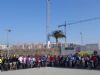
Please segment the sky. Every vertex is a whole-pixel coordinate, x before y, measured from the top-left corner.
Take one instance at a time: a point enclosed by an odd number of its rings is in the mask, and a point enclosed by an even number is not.
[[[8,34],[8,38],[10,43],[32,43],[45,42],[46,40],[46,0],[0,0],[0,43],[5,44],[7,43],[7,29],[11,29],[12,31]],[[83,20],[91,18],[100,17],[100,0],[50,0],[50,31],[51,33],[55,30],[57,29],[58,25],[64,24],[66,20],[66,23],[72,23],[81,20]],[[70,43],[76,43],[81,44],[81,37],[82,37],[83,41],[84,44],[95,43],[100,43],[100,19],[96,20],[94,20],[86,22],[75,24],[68,26],[67,27],[66,33],[67,37],[67,42]],[[51,38],[51,41],[53,42],[56,40],[53,38]],[[82,36],[80,34],[80,32],[82,32]],[[64,30],[62,27],[61,30]]]

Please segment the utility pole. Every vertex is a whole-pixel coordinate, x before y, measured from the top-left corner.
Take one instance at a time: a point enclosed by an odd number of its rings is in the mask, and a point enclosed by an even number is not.
[[[50,0],[46,0],[46,42],[47,48],[50,48]]]

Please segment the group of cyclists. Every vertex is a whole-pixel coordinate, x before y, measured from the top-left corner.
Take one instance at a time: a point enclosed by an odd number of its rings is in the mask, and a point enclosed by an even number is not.
[[[27,55],[22,55],[18,56],[14,55],[9,57],[4,56],[0,56],[0,67],[1,71],[15,70],[20,69],[24,69],[38,67],[64,67],[68,68],[66,67],[71,68],[83,68],[88,69],[86,68],[92,69],[96,69],[100,67],[100,57],[97,52],[98,51],[93,51],[95,52],[91,55],[86,54],[82,55],[78,54],[78,53],[66,55],[37,55],[31,56],[33,55],[29,55],[25,56]]]

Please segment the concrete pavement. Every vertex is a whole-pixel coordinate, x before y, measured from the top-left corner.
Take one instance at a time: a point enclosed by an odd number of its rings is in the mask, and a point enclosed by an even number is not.
[[[18,70],[8,71],[0,72],[0,75],[100,75],[100,70],[95,71],[97,70],[86,70],[78,69],[74,69],[60,68],[53,68],[49,67],[45,67],[43,68],[36,68],[30,69]]]

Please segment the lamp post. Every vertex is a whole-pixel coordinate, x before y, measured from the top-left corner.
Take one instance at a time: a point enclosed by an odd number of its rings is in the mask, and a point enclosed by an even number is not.
[[[50,48],[50,35],[49,37],[50,33],[50,0],[46,0],[46,40],[47,48]]]
[[[84,33],[80,32],[81,41],[81,45],[83,45],[84,41],[83,43],[83,34]]]
[[[9,50],[10,50],[9,43],[9,34],[11,31],[11,29],[7,29],[6,32],[7,30],[7,56],[9,59],[9,53],[10,55]]]

